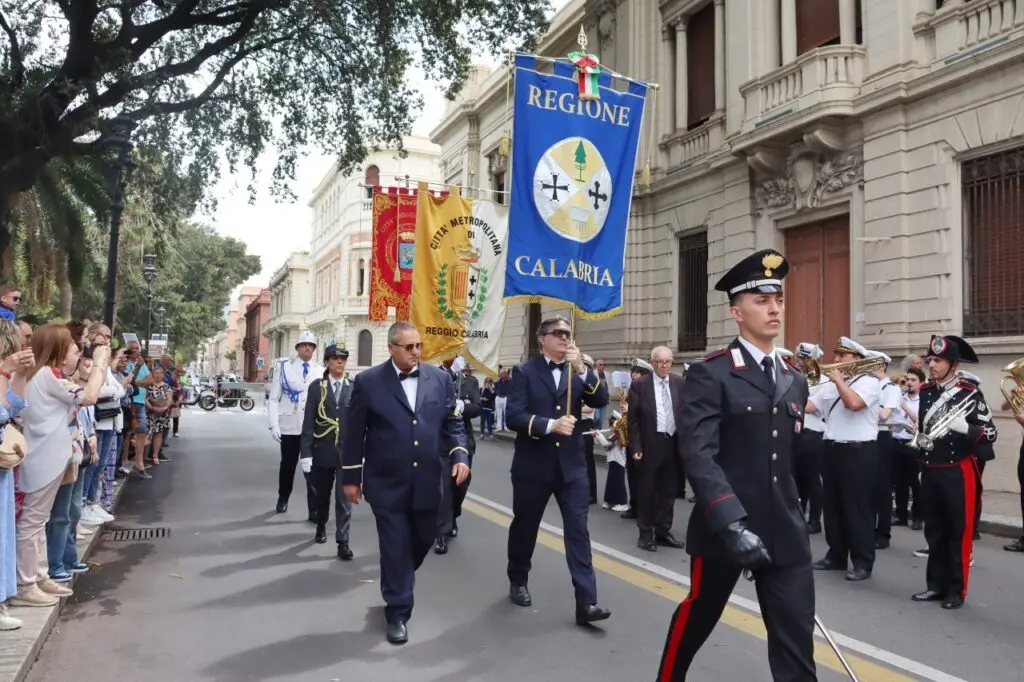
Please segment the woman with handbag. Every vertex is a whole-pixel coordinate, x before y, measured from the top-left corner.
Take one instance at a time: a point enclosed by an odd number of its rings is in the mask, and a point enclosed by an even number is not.
[[[16,532],[14,469],[24,459],[26,452],[25,440],[11,420],[24,408],[25,373],[33,364],[32,351],[21,351],[20,330],[16,324],[7,320],[0,320],[0,405],[0,632],[21,628],[21,621],[10,616],[6,607],[6,600],[17,594]]]
[[[20,464],[18,487],[24,494],[22,509],[17,522],[17,564],[18,580],[17,595],[10,603],[23,606],[50,606],[59,602],[59,597],[71,595],[72,591],[51,581],[42,559],[47,555],[45,527],[62,481],[73,482],[78,472],[69,423],[77,419],[77,408],[95,403],[105,379],[109,355],[109,346],[96,346],[93,351],[94,364],[84,388],[65,378],[64,369],[77,367],[79,352],[68,329],[62,325],[48,324],[33,331],[32,349],[36,365],[29,371],[22,417],[28,450],[32,454]]]

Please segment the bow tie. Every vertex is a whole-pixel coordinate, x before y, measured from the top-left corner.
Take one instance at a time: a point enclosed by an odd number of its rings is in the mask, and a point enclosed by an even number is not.
[[[407,373],[403,372],[398,375],[401,382],[409,378],[415,378],[419,377],[420,373],[419,368]]]
[[[557,363],[553,361],[549,360],[548,363],[549,367],[552,371],[557,370],[562,371],[565,367],[566,362]]]

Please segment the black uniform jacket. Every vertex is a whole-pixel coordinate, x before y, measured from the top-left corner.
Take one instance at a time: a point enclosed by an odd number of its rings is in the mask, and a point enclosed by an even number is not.
[[[342,387],[340,401],[335,400],[329,379],[320,379],[309,386],[300,438],[300,457],[305,458],[312,457],[314,466],[326,468],[337,468],[341,466],[341,445],[345,427],[345,416],[348,400],[351,390],[351,382],[345,381]]]
[[[588,476],[583,444],[581,417],[583,404],[596,409],[609,403],[607,384],[600,382],[592,369],[583,378],[568,366],[562,371],[559,386],[555,386],[552,372],[542,354],[513,368],[507,396],[506,421],[509,428],[517,433],[511,470],[512,479],[533,479],[553,486],[559,479],[569,482]],[[571,413],[577,418],[577,427],[573,435],[568,437],[546,432],[549,421],[556,420],[566,413],[567,391],[569,376],[573,382],[571,396]]]
[[[450,463],[469,463],[463,420],[455,416],[455,390],[450,377],[444,370],[420,362],[418,375],[404,380],[418,382],[415,409],[410,406],[392,360],[360,372],[353,381],[346,421],[348,427],[343,434],[342,463],[343,485],[361,485],[369,505],[396,511],[436,509],[441,501],[442,475],[450,475]],[[443,471],[440,453],[448,453],[448,472]]]
[[[471,456],[475,454],[476,446],[472,420],[480,416],[482,410],[480,402],[481,391],[478,379],[473,376],[464,376],[460,377],[446,368],[444,368],[451,378],[456,388],[456,397],[464,402],[462,414],[469,452]]]
[[[687,477],[695,491],[696,505],[690,516],[686,546],[691,555],[709,555],[721,559],[727,558],[716,534],[733,521],[745,519],[750,530],[762,538],[775,565],[792,565],[811,561],[806,525],[799,506],[799,498],[791,472],[795,442],[802,429],[809,388],[804,376],[794,367],[783,361],[776,362],[776,386],[772,392],[768,376],[736,339],[729,347],[710,355],[702,362],[691,364],[685,378],[678,442]]]
[[[932,452],[918,451],[920,459],[927,465],[954,464],[973,455],[982,463],[995,458],[993,445],[997,438],[997,430],[992,418],[992,413],[980,389],[972,382],[961,379],[947,388],[935,383],[927,383],[921,387],[918,417],[918,431],[927,434],[934,428],[934,424],[946,413],[968,400],[975,401],[974,407],[964,416],[969,426],[967,435],[951,432],[937,441]],[[940,401],[939,407],[932,409]]]

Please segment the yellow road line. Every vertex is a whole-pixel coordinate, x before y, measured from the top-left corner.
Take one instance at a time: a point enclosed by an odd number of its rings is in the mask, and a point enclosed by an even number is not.
[[[598,553],[593,554],[593,565],[597,570],[676,603],[681,602],[688,594],[687,588]],[[914,678],[892,670],[864,657],[844,651],[844,655],[862,682],[914,682]],[[721,623],[761,640],[766,640],[767,634],[761,617],[729,603],[720,619]],[[817,664],[845,675],[845,670],[838,658],[826,642],[815,639],[815,660]],[[505,515],[467,499],[463,504],[463,509],[500,526],[507,528],[511,520]],[[542,529],[538,535],[538,543],[564,555],[563,539]]]

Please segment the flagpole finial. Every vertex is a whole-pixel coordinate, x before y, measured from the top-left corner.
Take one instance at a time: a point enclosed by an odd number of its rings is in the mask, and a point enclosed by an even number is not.
[[[586,52],[587,45],[588,41],[585,29],[581,23],[580,29],[577,40],[579,46],[582,52]]]

